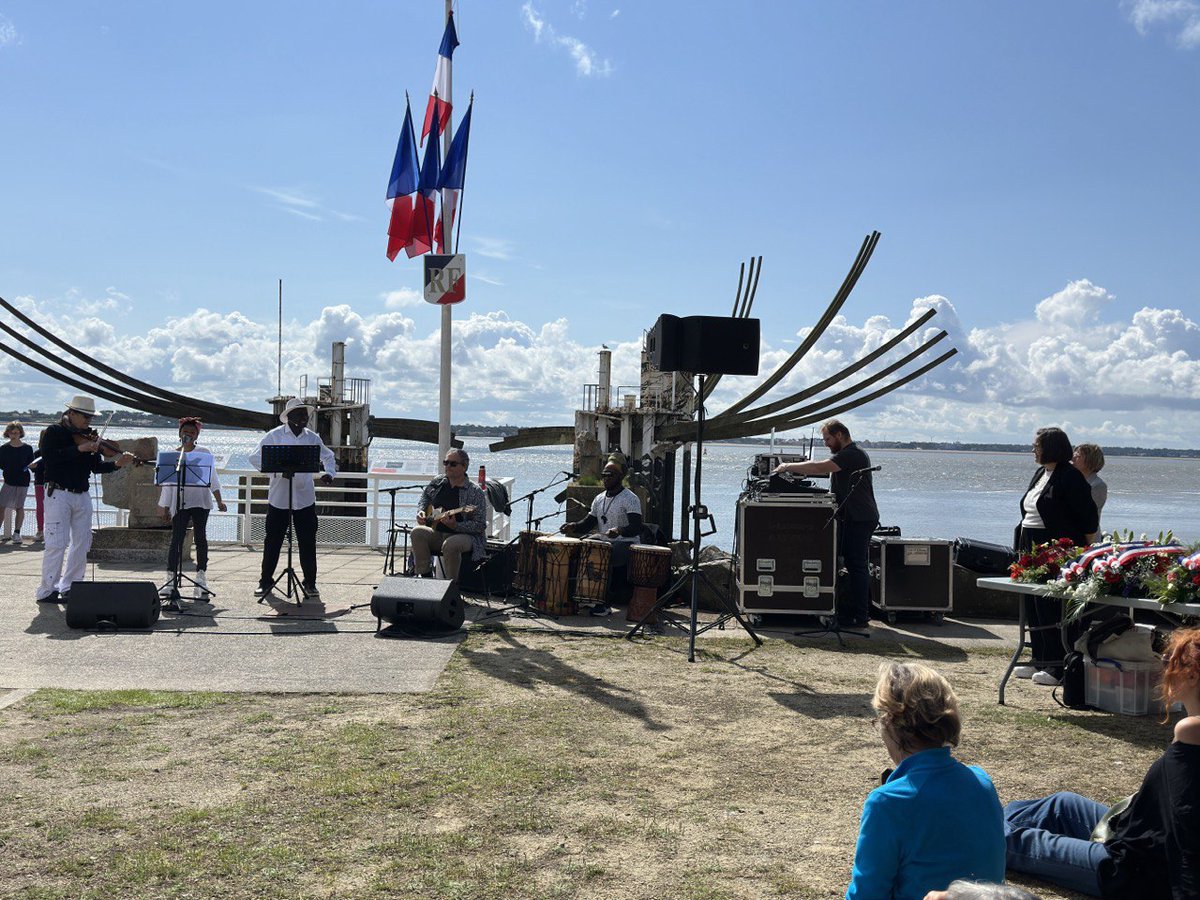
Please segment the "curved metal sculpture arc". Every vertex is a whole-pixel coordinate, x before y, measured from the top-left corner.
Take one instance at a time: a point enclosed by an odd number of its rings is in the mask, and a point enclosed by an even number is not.
[[[818,322],[792,354],[762,383],[740,400],[710,421],[714,422],[721,417],[738,413],[766,393],[783,379],[807,353],[825,331],[849,296],[866,266],[881,235],[878,231],[873,231],[864,241],[852,267],[835,296]]]
[[[780,428],[780,423],[796,417],[810,414],[818,414],[820,410],[825,409],[872,386],[914,360],[948,335],[944,331],[928,343],[912,351],[880,371],[837,392],[805,406],[794,408],[767,418],[724,420],[720,427],[736,427],[746,425],[758,425],[761,434],[772,427]],[[764,423],[773,423],[765,427]]]
[[[185,395],[179,394],[130,376],[84,353],[48,330],[0,297],[0,304],[23,323],[54,344],[96,370],[141,390],[146,394],[189,407],[191,416],[201,411],[212,423],[218,423],[218,415],[254,424],[242,424],[237,427],[261,428],[265,430],[275,427],[273,414],[207,402]]]
[[[741,264],[738,287],[736,292],[732,317],[737,318],[744,318],[748,316],[757,292],[758,281],[761,274],[762,256],[750,258],[750,278],[746,283],[746,292],[742,294],[743,279],[746,263]],[[722,376],[718,374],[712,376],[706,383],[701,401],[706,400],[718,384]]]
[[[521,429],[515,434],[507,436],[500,440],[489,445],[489,451],[494,452],[538,446],[563,445],[573,445],[575,437],[575,430],[573,426],[547,426],[534,428]]]
[[[48,350],[0,321],[0,329],[14,337],[61,368],[78,376],[87,382],[79,388],[86,391],[104,391],[109,399],[118,394],[122,398],[113,402],[151,412],[168,406],[181,411],[173,413],[174,417],[199,413],[211,424],[266,430],[274,427],[272,414],[243,411],[198,401],[193,405],[169,399],[154,397],[101,377],[91,370],[74,364]],[[17,357],[29,365],[29,360],[22,356]],[[53,377],[59,378],[52,370],[48,370]]]
[[[770,419],[737,424],[727,428],[706,426],[705,439],[725,440],[762,434],[774,428],[778,430],[789,430],[806,426],[854,409],[894,391],[938,366],[957,354],[957,349],[952,348],[941,356],[911,373],[871,393],[858,398],[848,403],[833,407],[823,407],[813,414],[794,417],[795,413],[786,414]],[[671,428],[669,435],[664,433],[662,438],[682,442],[695,440],[695,423],[683,423]]]
[[[56,380],[86,392],[124,406],[132,405],[127,397],[104,390],[82,381],[69,377],[27,357],[0,341],[0,349],[32,368],[45,374]],[[178,418],[182,414],[175,405],[164,401],[150,403],[143,407],[138,407],[143,411],[165,416]]]
[[[371,416],[368,421],[368,428],[371,438],[392,438],[438,444],[438,423],[433,421],[404,418],[379,417]],[[450,445],[460,448],[464,445],[462,440],[455,438],[452,432]]]
[[[820,382],[771,403],[727,417],[722,417],[721,421],[726,422],[734,421],[738,422],[751,420],[783,410],[799,401],[814,396],[859,371],[891,350],[906,339],[935,314],[935,310],[930,309],[892,338],[865,356]],[[944,330],[918,347],[918,351],[923,352],[947,336]],[[916,358],[912,353],[906,359]]]

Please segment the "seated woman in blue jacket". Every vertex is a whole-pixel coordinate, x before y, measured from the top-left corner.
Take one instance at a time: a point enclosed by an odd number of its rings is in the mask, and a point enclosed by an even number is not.
[[[950,748],[960,743],[961,723],[955,694],[944,677],[926,666],[912,663],[883,664],[872,702],[885,748],[896,766],[867,798],[862,815],[851,881],[846,896],[850,900],[922,900],[928,891],[941,890],[958,878],[1003,883],[1005,870],[1005,845],[1002,807],[989,776],[980,767],[967,767],[953,758]]]

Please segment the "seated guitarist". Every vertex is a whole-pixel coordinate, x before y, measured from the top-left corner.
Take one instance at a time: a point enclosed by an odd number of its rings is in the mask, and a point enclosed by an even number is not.
[[[486,557],[486,496],[483,490],[469,480],[467,473],[469,457],[465,450],[452,448],[447,451],[443,461],[446,475],[434,479],[423,491],[420,498],[416,526],[411,534],[416,573],[423,576],[432,575],[432,553],[441,553],[445,571],[450,580],[457,582],[464,554],[477,563]]]

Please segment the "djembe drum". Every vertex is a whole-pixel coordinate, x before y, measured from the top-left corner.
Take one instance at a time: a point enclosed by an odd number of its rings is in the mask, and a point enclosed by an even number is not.
[[[580,546],[574,595],[576,603],[606,604],[608,595],[611,566],[612,546],[609,542],[601,540],[583,540]]]
[[[546,532],[532,531],[523,531],[519,534],[517,549],[517,566],[513,581],[514,588],[522,593],[532,594],[538,588],[538,573],[536,549],[536,542],[538,538],[545,536]]]
[[[574,566],[582,543],[580,539],[563,535],[545,535],[535,541],[539,584],[534,594],[535,608],[541,612],[556,616],[575,614],[577,607],[571,596],[571,586],[574,574]]]
[[[627,621],[638,622],[651,611],[657,601],[658,591],[669,579],[671,570],[671,549],[664,547],[638,544],[631,547],[628,568],[628,579],[634,587],[627,612]],[[647,620],[647,624],[656,624],[657,616]]]

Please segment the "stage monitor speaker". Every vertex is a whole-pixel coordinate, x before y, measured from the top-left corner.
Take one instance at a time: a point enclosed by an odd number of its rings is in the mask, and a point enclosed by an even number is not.
[[[446,629],[450,630],[460,628],[464,622],[465,612],[458,588],[454,582],[436,579],[387,576],[376,589],[371,600],[371,611],[378,619],[406,627]]]
[[[150,628],[160,617],[161,603],[155,583],[145,581],[113,581],[109,582],[74,582],[69,591],[65,614],[66,624],[72,629],[87,629],[105,627],[136,629]]]
[[[659,317],[647,336],[647,350],[652,364],[662,372],[676,371],[709,374],[757,375],[759,365],[760,321],[752,318],[700,316],[681,317],[665,314]]]

